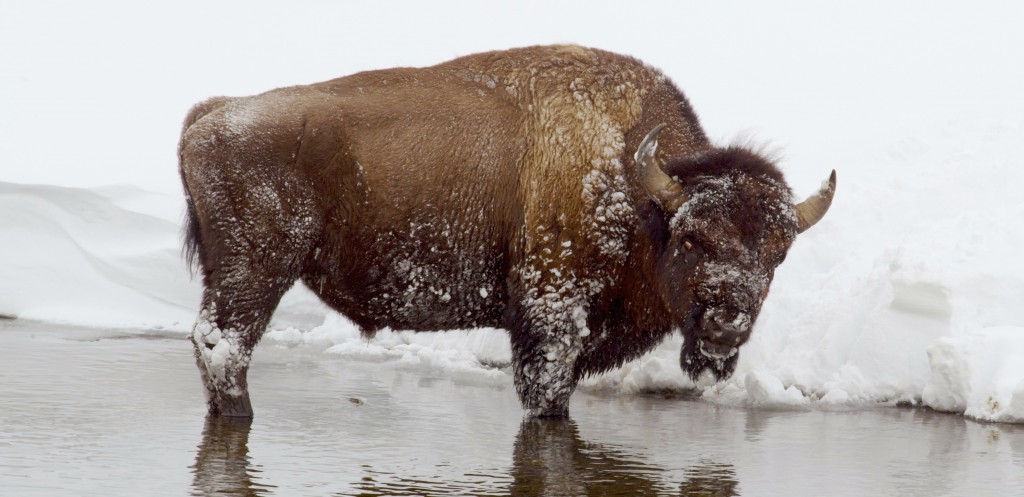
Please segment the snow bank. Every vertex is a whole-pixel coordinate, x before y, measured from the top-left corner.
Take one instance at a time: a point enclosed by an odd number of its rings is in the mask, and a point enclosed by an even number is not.
[[[100,326],[186,329],[194,319],[199,288],[184,270],[179,254],[179,197],[152,193],[126,186],[88,190],[53,186],[0,183],[0,305],[0,315]]]

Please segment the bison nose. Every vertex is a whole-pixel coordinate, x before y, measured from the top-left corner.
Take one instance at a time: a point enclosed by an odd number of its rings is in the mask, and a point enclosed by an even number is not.
[[[745,319],[745,314],[741,313],[731,317],[726,317],[719,313],[707,313],[702,320],[702,327],[706,338],[718,343],[739,345],[747,333],[750,327],[749,319]]]

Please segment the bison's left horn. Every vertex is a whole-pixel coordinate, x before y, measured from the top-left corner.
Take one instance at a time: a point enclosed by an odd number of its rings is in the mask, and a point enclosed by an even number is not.
[[[661,132],[667,125],[663,123],[657,126],[644,137],[634,155],[634,159],[640,170],[640,180],[647,193],[653,197],[661,206],[665,212],[671,215],[686,201],[681,185],[664,172],[660,163],[655,156],[658,144],[657,140]]]
[[[796,210],[798,221],[798,233],[802,233],[821,220],[828,210],[832,202],[836,187],[836,172],[833,170],[827,182],[823,184],[819,191],[796,206]]]

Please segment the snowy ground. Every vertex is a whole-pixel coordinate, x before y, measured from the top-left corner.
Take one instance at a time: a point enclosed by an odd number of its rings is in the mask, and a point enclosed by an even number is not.
[[[1019,259],[1024,240],[1024,93],[1022,10],[1016,3],[972,3],[969,8],[907,3],[840,7],[806,3],[787,9],[731,2],[724,7],[640,3],[635,31],[614,28],[623,14],[610,2],[512,8],[402,5],[392,22],[383,22],[368,6],[317,4],[304,14],[258,4],[245,8],[184,2],[163,6],[26,3],[9,6],[0,24],[0,256],[0,314],[75,324],[188,330],[200,295],[178,256],[182,202],[175,171],[176,130],[190,104],[214,94],[244,94],[378,67],[430,64],[473,51],[538,43],[571,41],[633,54],[661,67],[687,92],[712,136],[726,142],[744,133],[782,148],[784,169],[798,194],[810,193],[833,167],[840,173],[835,205],[821,224],[800,238],[778,273],[751,342],[743,348],[739,368],[731,381],[701,389],[707,400],[730,404],[829,409],[897,402],[918,403],[984,420],[1024,423],[1024,266]],[[510,382],[499,366],[509,361],[508,339],[498,329],[440,334],[384,333],[367,345],[346,321],[326,311],[305,292],[288,295],[263,346],[305,346],[326,356],[391,362],[486,382]],[[650,355],[588,382],[584,387],[617,391],[693,388],[678,368],[679,339],[671,339]],[[494,18],[532,26],[532,30],[487,27]]]

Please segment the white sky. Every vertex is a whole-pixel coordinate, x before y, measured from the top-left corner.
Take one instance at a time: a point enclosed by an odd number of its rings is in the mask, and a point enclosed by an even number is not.
[[[746,133],[784,148],[784,169],[815,180],[798,191],[813,187],[837,156],[851,157],[913,134],[916,127],[1024,112],[1024,2],[774,2],[534,1],[509,3],[440,1],[296,2],[67,2],[11,0],[0,8],[0,181],[85,186],[126,183],[166,192],[178,192],[175,151],[180,122],[191,104],[213,95],[246,95],[279,86],[313,82],[362,70],[404,65],[427,65],[476,51],[555,42],[573,42],[631,54],[663,69],[687,93],[712,137],[725,141]]]

